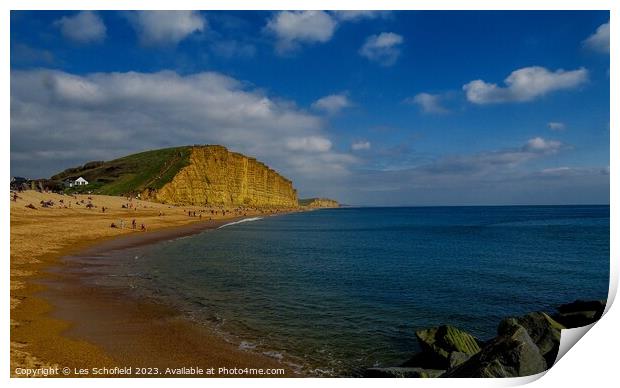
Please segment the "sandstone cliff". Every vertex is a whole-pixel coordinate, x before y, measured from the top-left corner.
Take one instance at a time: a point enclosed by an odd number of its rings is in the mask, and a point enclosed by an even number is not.
[[[331,199],[325,198],[310,198],[308,199],[303,199],[299,201],[300,205],[307,208],[337,208],[341,205],[336,201]]]
[[[143,196],[160,202],[183,205],[222,205],[233,206],[240,205],[260,207],[274,206],[279,207],[298,207],[297,192],[293,187],[292,182],[257,160],[238,153],[228,151],[225,147],[216,145],[207,145],[191,147],[188,165],[181,169],[172,180],[157,190],[151,189],[143,191]]]

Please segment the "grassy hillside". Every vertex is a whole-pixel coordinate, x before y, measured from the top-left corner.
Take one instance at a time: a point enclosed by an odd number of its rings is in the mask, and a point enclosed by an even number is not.
[[[305,198],[303,199],[299,199],[298,202],[300,206],[307,206],[317,198]]]
[[[140,192],[147,188],[159,189],[168,182],[184,167],[188,165],[191,147],[186,146],[148,151],[135,154],[107,162],[96,161],[87,163],[82,166],[68,169],[51,177],[52,181],[61,182],[69,178],[74,179],[81,176],[89,181],[89,185],[74,190],[91,191],[95,193],[110,195],[120,195],[135,192]]]

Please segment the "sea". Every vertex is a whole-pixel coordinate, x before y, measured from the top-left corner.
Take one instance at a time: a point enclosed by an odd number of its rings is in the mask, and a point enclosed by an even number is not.
[[[558,305],[578,299],[607,299],[609,284],[610,248],[610,206],[494,206],[490,207],[373,207],[327,209],[260,218],[255,217],[183,238],[112,252],[104,271],[98,279],[102,284],[125,288],[138,297],[148,297],[176,308],[189,319],[212,329],[241,348],[279,359],[303,373],[318,376],[355,376],[368,367],[400,365],[420,349],[414,334],[416,330],[444,324],[457,326],[485,341],[495,336],[498,324],[503,318],[535,311],[553,312]]]

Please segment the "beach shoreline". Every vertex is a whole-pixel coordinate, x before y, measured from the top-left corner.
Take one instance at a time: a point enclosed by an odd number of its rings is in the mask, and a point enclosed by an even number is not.
[[[132,369],[130,376],[148,376],[156,368],[159,372],[150,376],[237,377],[249,374],[253,377],[261,377],[260,371],[272,371],[269,377],[296,375],[291,368],[267,356],[242,350],[213,333],[183,318],[177,311],[152,301],[131,299],[119,292],[86,285],[79,277],[84,276],[67,257],[90,255],[165,241],[198,233],[249,217],[284,213],[295,209],[278,212],[247,211],[242,214],[224,214],[211,220],[187,216],[185,208],[135,200],[136,208],[131,214],[120,208],[124,197],[91,196],[93,203],[107,203],[107,213],[83,209],[24,209],[27,204],[41,197],[67,200],[67,196],[46,193],[24,192],[19,200],[11,206],[11,377],[23,376],[27,370],[46,368],[57,370],[70,367],[70,376],[117,376],[118,370]],[[134,230],[114,230],[106,223],[120,215],[139,218],[149,225],[149,232],[136,234]],[[75,229],[61,239],[53,237],[60,229]],[[73,225],[76,217],[88,219],[88,225]],[[111,368],[112,373],[102,374],[92,372],[102,367]],[[191,207],[200,213],[212,214],[207,208]],[[162,374],[166,368],[172,368],[172,374]],[[39,231],[30,230],[37,224]],[[72,220],[63,223],[63,217]],[[89,227],[97,223],[97,229]]]

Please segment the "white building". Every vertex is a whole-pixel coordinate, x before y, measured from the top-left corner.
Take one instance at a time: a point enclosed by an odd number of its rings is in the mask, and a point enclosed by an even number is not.
[[[83,186],[88,185],[89,182],[82,177],[80,177],[74,180],[70,179],[65,180],[64,183],[65,187],[70,187]]]
[[[89,184],[89,182],[82,177],[78,177],[74,182],[74,186],[84,186]]]

